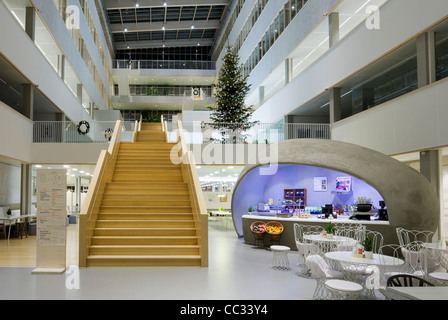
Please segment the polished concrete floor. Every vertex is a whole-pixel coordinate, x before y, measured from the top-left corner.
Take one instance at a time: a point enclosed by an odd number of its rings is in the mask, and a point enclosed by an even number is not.
[[[255,248],[251,245],[244,244],[243,240],[238,238],[233,230],[210,224],[209,249],[210,255],[208,268],[161,268],[157,267],[147,268],[70,268],[68,257],[68,271],[61,275],[30,274],[34,267],[0,267],[0,299],[41,300],[129,300],[294,300],[311,300],[316,284],[315,280],[300,277],[296,274],[297,252],[290,252],[288,256],[292,269],[288,271],[278,271],[271,268],[273,253],[268,250]]]

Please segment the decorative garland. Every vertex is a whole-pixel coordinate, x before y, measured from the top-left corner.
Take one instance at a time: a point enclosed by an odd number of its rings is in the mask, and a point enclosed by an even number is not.
[[[112,137],[113,130],[112,130],[109,128],[105,130],[105,137],[106,141],[110,142]]]
[[[77,126],[78,133],[81,135],[85,135],[89,133],[90,128],[90,124],[87,121],[83,120],[82,122],[81,120]],[[84,125],[85,126],[85,130],[83,130],[80,128]]]

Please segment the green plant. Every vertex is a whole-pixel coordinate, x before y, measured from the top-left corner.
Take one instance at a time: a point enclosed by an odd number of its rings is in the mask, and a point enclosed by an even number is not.
[[[329,234],[335,234],[335,233],[337,229],[335,225],[331,222],[325,227],[325,230],[328,235]]]
[[[254,210],[251,206],[248,208],[248,212],[253,212]]]
[[[373,237],[369,236],[366,236],[365,240],[363,240],[361,244],[364,246],[364,250],[367,251],[372,251],[373,249]]]
[[[7,210],[7,215],[10,216],[11,216],[12,212],[10,208]]]

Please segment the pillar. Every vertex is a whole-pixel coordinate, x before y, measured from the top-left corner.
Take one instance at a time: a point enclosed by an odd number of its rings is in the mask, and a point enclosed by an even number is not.
[[[28,164],[22,164],[21,167],[21,185],[20,206],[21,214],[30,214],[31,212],[32,196],[32,165]]]
[[[22,95],[24,110],[24,116],[25,116],[31,120],[33,120],[34,106],[34,89],[33,85],[29,84],[24,84],[23,87],[23,97]]]
[[[424,151],[420,152],[420,171],[422,175],[426,177],[433,187],[440,199],[441,184],[442,164],[442,158],[440,150],[430,150],[428,151]]]
[[[339,14],[338,12],[334,12],[329,15],[329,20],[328,18],[329,24],[329,47],[331,48],[336,45],[339,41],[340,40],[339,23]]]
[[[330,124],[332,124],[340,120],[341,120],[341,88],[339,88],[335,87],[335,88],[330,89]]]
[[[34,43],[35,37],[35,11],[34,7],[26,7],[25,27],[25,30],[28,35],[33,41]]]
[[[285,60],[285,85],[292,81],[293,77],[293,59],[291,58],[289,58]]]
[[[78,101],[82,104],[83,94],[83,85],[81,84],[77,84],[77,97]]]
[[[264,86],[260,86],[259,89],[259,105],[260,107],[263,103],[264,105],[265,99],[265,90]]]
[[[417,38],[416,44],[417,48],[417,62],[418,84],[419,88],[427,85],[432,83],[436,81],[436,69],[435,46],[435,36],[434,32],[426,32]]]
[[[423,176],[425,176],[430,183],[433,187],[439,199],[440,209],[440,216],[439,223],[438,234],[439,240],[442,233],[441,231],[443,227],[442,223],[443,221],[443,209],[442,211],[443,206],[442,185],[443,173],[442,150],[430,150],[421,152],[420,153],[420,171]]]

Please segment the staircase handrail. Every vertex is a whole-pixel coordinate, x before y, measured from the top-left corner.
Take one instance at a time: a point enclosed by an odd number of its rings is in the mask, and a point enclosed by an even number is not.
[[[187,173],[188,178],[185,178],[189,184],[196,213],[196,221],[197,225],[196,229],[198,233],[198,237],[202,240],[200,242],[201,248],[201,266],[204,267],[208,266],[208,216],[205,201],[203,195],[198,173],[193,155],[191,151],[187,149],[187,146],[181,121],[178,121],[178,143],[180,143],[180,154],[183,171]]]
[[[86,267],[86,263],[89,252],[92,237],[101,204],[101,200],[107,183],[111,181],[121,140],[122,124],[122,120],[117,120],[108,150],[102,150],[99,157],[86,197],[82,205],[79,217],[79,267]]]

